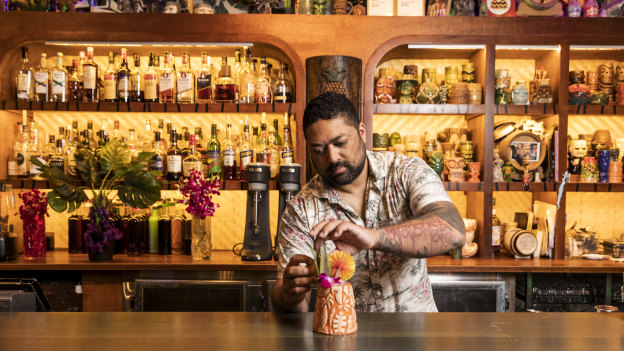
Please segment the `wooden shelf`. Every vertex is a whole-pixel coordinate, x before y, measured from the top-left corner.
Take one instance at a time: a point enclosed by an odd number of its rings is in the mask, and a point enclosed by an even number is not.
[[[545,104],[523,105],[510,105],[506,104],[504,105],[495,105],[495,114],[498,115],[550,115],[557,114],[557,104]]]
[[[14,189],[30,189],[34,188],[45,189],[51,189],[50,183],[46,180],[37,180],[26,178],[22,179],[15,179],[3,180],[10,183]],[[221,190],[247,190],[247,182],[238,180],[227,180],[222,182],[221,186]],[[161,190],[178,190],[179,181],[171,181],[161,180]],[[269,190],[280,190],[277,181],[269,181]],[[80,186],[84,185],[84,182],[75,179],[74,183],[76,186]]]
[[[495,182],[493,187],[493,191],[517,191],[540,192],[549,192],[558,191],[559,186],[560,182],[539,182],[537,183],[533,182],[529,183],[529,188],[525,189],[524,183],[520,182]]]
[[[616,104],[612,102],[607,105],[568,105],[568,114],[571,115],[624,115],[624,106]]]
[[[568,192],[624,192],[624,183],[567,183],[565,186],[565,191]]]
[[[2,101],[1,106],[2,110],[17,110],[50,111],[85,112],[150,112],[154,113],[158,112],[181,113],[260,113],[264,112],[269,113],[293,113],[293,103],[253,104],[221,103],[194,104],[174,103],[138,102],[102,102],[94,103],[72,102],[32,102],[10,101]]]
[[[373,114],[419,114],[434,115],[438,114],[453,115],[481,115],[485,113],[485,105],[455,104],[374,104],[373,109]]]
[[[463,191],[478,192],[482,191],[483,187],[483,183],[481,182],[443,182],[444,186],[447,191]]]

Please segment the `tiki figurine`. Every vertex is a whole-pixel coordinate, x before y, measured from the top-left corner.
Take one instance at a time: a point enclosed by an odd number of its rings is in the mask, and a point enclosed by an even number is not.
[[[499,154],[498,149],[494,150],[493,172],[493,181],[496,182],[504,182],[502,167],[504,163]]]
[[[441,177],[442,177],[442,173],[444,166],[444,157],[441,151],[434,151],[429,155],[428,162],[429,166]]]
[[[512,182],[515,177],[517,177],[517,173],[515,169],[511,163],[507,162],[502,166],[502,170],[503,178],[505,182]]]
[[[465,182],[464,174],[463,170],[465,166],[465,160],[459,156],[454,158],[450,158],[445,160],[445,164],[448,175],[448,182]]]
[[[395,91],[395,82],[393,77],[389,75],[389,68],[381,68],[379,71],[379,78],[375,85],[375,99],[378,104],[385,104],[392,103]]]
[[[471,162],[468,164],[470,179],[469,177],[468,182],[480,182],[479,176],[480,174],[480,163],[478,162]]]

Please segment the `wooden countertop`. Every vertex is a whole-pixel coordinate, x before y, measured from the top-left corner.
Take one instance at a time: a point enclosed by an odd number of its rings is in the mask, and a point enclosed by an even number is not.
[[[193,261],[189,256],[179,255],[171,255],[165,256],[150,254],[133,257],[122,254],[116,254],[111,262],[90,262],[85,254],[69,254],[65,250],[47,251],[46,262],[25,262],[22,255],[16,261],[0,262],[0,271],[23,270],[87,270],[91,271],[102,270],[220,270],[271,271],[277,271],[277,262],[273,260],[256,262],[244,261],[230,251],[214,251],[210,260],[200,261]],[[491,259],[474,258],[458,260],[451,259],[450,256],[443,255],[427,259],[427,265],[429,272],[452,272],[531,273],[624,273],[624,263],[605,260],[598,261],[579,259],[558,260],[550,259],[516,259],[508,257],[498,257]]]
[[[621,350],[624,337],[624,313],[377,313],[357,313],[358,332],[345,336],[330,336],[312,332],[313,313],[282,314],[258,312],[216,313],[137,312],[55,313],[0,313],[0,350],[112,350],[116,349],[171,350],[297,350],[438,350],[532,350]]]

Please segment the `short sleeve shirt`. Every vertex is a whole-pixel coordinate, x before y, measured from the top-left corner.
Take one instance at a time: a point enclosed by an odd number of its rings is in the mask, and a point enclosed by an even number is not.
[[[451,201],[443,186],[439,176],[420,158],[407,157],[396,153],[367,151],[369,166],[365,211],[365,218],[361,218],[321,176],[316,176],[304,186],[300,192],[289,203],[281,219],[279,241],[281,253],[277,277],[282,277],[283,271],[291,257],[297,253],[313,257],[311,246],[314,239],[308,234],[314,226],[321,221],[337,219],[351,222],[367,228],[377,228],[397,224],[417,217],[417,212],[430,203],[441,201]],[[374,250],[363,250],[355,255],[356,272],[349,282],[353,285],[357,312],[437,312],[426,267],[426,259],[410,258],[388,254]],[[327,241],[329,252],[333,251],[335,246],[331,241]]]

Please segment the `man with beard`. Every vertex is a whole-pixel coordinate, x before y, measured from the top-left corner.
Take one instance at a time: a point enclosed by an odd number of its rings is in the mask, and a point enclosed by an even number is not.
[[[356,271],[350,281],[354,289],[356,311],[362,312],[437,311],[427,273],[425,258],[445,253],[466,243],[462,218],[448,196],[437,174],[422,160],[388,152],[370,152],[365,149],[366,136],[364,124],[360,122],[352,104],[343,94],[326,93],[310,101],[303,116],[303,127],[308,153],[317,173],[288,204],[279,227],[279,243],[281,250],[277,281],[272,293],[273,304],[278,311],[308,311],[311,287],[318,275],[315,269],[310,246],[318,250],[325,241],[330,252],[336,249],[352,254],[356,263]]]

